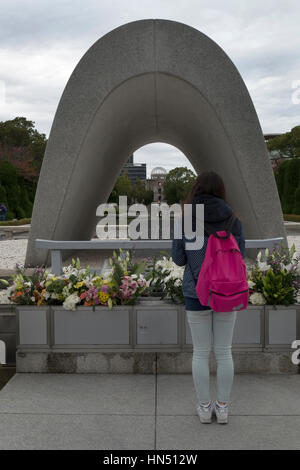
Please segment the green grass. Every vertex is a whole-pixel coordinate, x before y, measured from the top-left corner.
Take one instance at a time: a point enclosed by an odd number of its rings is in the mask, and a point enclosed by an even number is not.
[[[0,221],[0,226],[16,226],[30,224],[31,222],[31,218],[24,218],[22,219],[16,220],[12,220]]]
[[[283,214],[283,217],[285,221],[300,222],[300,215],[296,214]]]

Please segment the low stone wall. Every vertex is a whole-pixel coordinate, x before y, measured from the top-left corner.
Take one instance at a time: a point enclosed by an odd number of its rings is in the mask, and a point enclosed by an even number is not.
[[[17,351],[17,372],[60,373],[106,373],[173,374],[192,374],[192,351],[188,352],[105,352],[86,351],[82,352],[65,352]],[[233,357],[235,373],[287,374],[299,374],[299,366],[294,365],[291,361],[291,353],[287,351],[277,352],[237,351],[233,350]],[[213,353],[211,353],[210,362],[210,369],[212,374],[216,374],[216,362]]]
[[[118,306],[111,311],[106,307],[96,307],[94,312],[92,307],[77,307],[75,311],[67,311],[60,306],[17,307],[17,353],[16,358],[17,372],[97,373],[191,373],[193,349],[190,331],[183,306],[158,300],[152,301],[139,301],[135,306]],[[232,348],[236,373],[252,372],[257,373],[299,373],[299,366],[292,363],[292,342],[300,336],[299,325],[300,305],[284,307],[258,306],[249,305],[247,309],[239,312],[235,327]],[[212,373],[216,372],[216,363],[212,348],[210,363]]]

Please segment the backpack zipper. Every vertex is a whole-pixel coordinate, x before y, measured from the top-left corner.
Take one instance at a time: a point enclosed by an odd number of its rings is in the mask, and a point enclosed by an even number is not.
[[[233,294],[230,294],[228,295],[216,292],[217,291],[210,290],[210,294],[209,299],[210,301],[211,294],[214,293],[218,295],[229,297],[230,296],[236,295],[240,293],[243,293],[249,291],[249,287],[248,289],[243,290]]]

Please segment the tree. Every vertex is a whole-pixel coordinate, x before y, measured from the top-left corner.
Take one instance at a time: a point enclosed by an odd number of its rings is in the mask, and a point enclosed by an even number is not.
[[[267,143],[267,148],[271,151],[278,151],[281,157],[288,156],[294,158],[300,157],[300,126],[297,126],[293,128],[292,127],[291,131],[284,134],[271,139]]]
[[[132,194],[135,201],[135,202],[142,203],[146,205],[149,205],[153,200],[154,195],[153,190],[149,189],[150,190],[147,190],[145,180],[141,180],[140,178],[137,178],[134,183],[133,188]]]
[[[169,205],[175,203],[179,203],[185,199],[192,185],[195,180],[196,176],[194,172],[186,167],[177,167],[171,170],[170,170],[166,177],[163,187],[164,197]]]
[[[133,195],[133,191],[131,183],[129,179],[126,175],[123,175],[119,176],[110,195],[108,199],[108,202],[117,203],[118,205],[119,201],[119,196],[122,195],[120,196],[126,195],[127,197],[127,204],[131,204],[132,199]]]
[[[0,122],[0,141],[2,146],[14,148],[14,147],[26,149],[29,153],[29,155],[32,159],[33,166],[39,171],[41,167],[42,162],[46,147],[47,141],[45,134],[39,132],[35,129],[33,121],[28,120],[24,117],[17,117],[11,120]]]
[[[18,174],[17,169],[9,162],[5,160],[0,161],[0,202],[4,202],[8,210],[6,216],[7,220],[14,218],[30,217],[31,215],[34,197],[34,192],[32,189],[33,184],[31,183],[25,182],[24,178]]]

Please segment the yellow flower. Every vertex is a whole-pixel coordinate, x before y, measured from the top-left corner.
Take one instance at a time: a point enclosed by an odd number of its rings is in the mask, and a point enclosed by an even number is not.
[[[85,285],[85,282],[83,281],[79,282],[77,282],[74,287],[77,289],[78,289],[84,285]]]
[[[105,293],[101,291],[100,291],[99,295],[99,299],[101,303],[105,303],[107,302],[109,298],[109,294]]]

